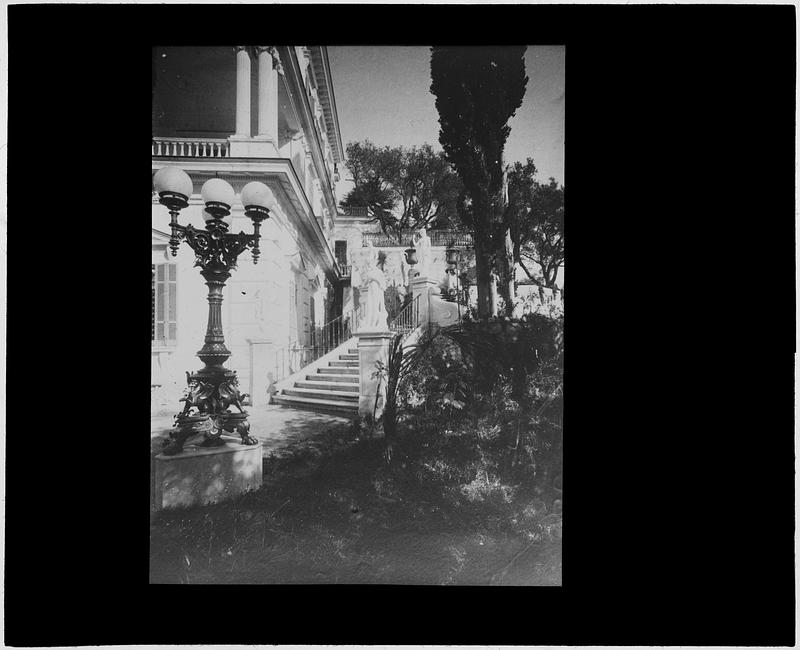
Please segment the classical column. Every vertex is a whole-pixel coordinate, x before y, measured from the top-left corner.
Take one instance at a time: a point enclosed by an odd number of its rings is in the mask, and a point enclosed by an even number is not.
[[[236,46],[237,72],[236,99],[236,137],[249,138],[251,134],[250,120],[251,88],[251,64],[249,52],[246,46]]]
[[[273,141],[276,147],[278,146],[278,72],[276,64],[274,51],[272,47],[258,46],[258,138]]]

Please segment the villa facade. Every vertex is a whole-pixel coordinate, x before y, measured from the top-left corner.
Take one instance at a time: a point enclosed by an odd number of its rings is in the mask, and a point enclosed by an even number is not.
[[[249,251],[243,254],[224,291],[223,320],[226,343],[233,354],[226,365],[238,373],[242,390],[258,399],[267,380],[259,375],[265,353],[277,358],[285,347],[311,345],[315,328],[341,314],[345,275],[335,256],[334,229],[338,201],[335,189],[344,155],[326,47],[265,46],[261,47],[158,47],[153,49],[152,173],[165,166],[178,166],[189,174],[195,187],[189,207],[181,212],[180,223],[203,227],[201,187],[208,178],[219,177],[231,184],[237,193],[251,180],[263,181],[272,191],[278,206],[262,225],[261,256],[254,266]],[[200,367],[195,352],[202,346],[206,323],[206,288],[188,245],[182,244],[176,258],[168,251],[169,214],[152,194],[152,409],[176,410],[185,381],[184,371]],[[239,204],[231,212],[231,230],[250,232],[252,227]]]

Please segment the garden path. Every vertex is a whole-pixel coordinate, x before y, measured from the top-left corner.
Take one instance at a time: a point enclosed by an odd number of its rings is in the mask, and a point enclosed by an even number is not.
[[[316,435],[338,424],[349,425],[352,420],[348,418],[283,407],[278,405],[269,405],[249,409],[250,434],[261,441],[264,457],[274,456],[279,457],[287,453],[287,449],[299,442],[309,440]],[[162,441],[167,439],[169,431],[172,427],[173,419],[171,415],[151,417],[151,451],[157,453],[161,450]]]

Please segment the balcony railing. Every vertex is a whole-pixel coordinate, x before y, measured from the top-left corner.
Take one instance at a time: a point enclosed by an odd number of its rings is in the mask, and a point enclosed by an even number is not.
[[[435,230],[427,232],[431,240],[431,245],[436,246],[452,246],[473,247],[473,239],[471,233],[455,233],[451,231],[443,230]]]
[[[355,217],[369,217],[368,208],[365,206],[347,206],[349,207],[342,208],[340,213],[342,216]]]
[[[351,277],[352,269],[352,265],[341,262],[337,260],[337,264],[341,272],[341,277],[346,278]]]
[[[152,138],[152,156],[225,158],[230,156],[228,139],[194,138]]]
[[[473,247],[473,242],[472,235],[468,233],[456,233],[446,230],[432,230],[427,233],[431,241],[431,246],[444,246]],[[375,247],[408,247],[413,245],[413,238],[414,232],[405,233],[399,238],[395,235],[389,236],[383,233],[362,233],[362,244],[370,243]]]

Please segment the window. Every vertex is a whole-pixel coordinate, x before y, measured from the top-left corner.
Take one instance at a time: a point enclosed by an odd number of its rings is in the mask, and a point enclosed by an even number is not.
[[[347,241],[336,240],[335,243],[335,256],[337,263],[341,266],[347,265]]]
[[[174,346],[177,342],[177,268],[175,264],[152,264],[151,317],[151,343],[156,346]]]

